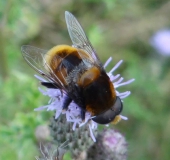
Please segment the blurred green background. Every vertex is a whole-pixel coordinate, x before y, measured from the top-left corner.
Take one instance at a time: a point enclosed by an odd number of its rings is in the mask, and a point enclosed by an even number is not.
[[[64,11],[67,10],[73,13],[82,25],[103,63],[111,56],[113,57],[112,65],[109,66],[110,68],[121,59],[125,61],[116,72],[121,74],[127,80],[135,77],[135,82],[119,89],[122,91],[130,90],[132,92],[131,96],[124,100],[124,107],[123,114],[130,119],[127,121],[122,121],[114,127],[124,134],[128,142],[128,159],[135,160],[170,160],[170,98],[169,99],[170,92],[170,53],[166,55],[160,53],[150,45],[151,37],[160,30],[170,28],[170,1],[166,0],[84,0],[77,1],[75,0],[40,0],[36,1],[32,0],[0,0],[0,72],[0,159],[8,160],[26,160],[35,159],[34,156],[39,155],[38,150],[39,145],[35,137],[35,131],[38,125],[49,124],[49,119],[53,114],[53,112],[33,112],[34,108],[47,104],[49,98],[43,96],[38,90],[39,83],[33,76],[35,73],[26,63],[23,59],[20,49],[23,44],[28,44],[45,49],[49,49],[55,45],[60,44],[72,44],[68,34],[64,17]],[[170,46],[170,40],[165,44]]]

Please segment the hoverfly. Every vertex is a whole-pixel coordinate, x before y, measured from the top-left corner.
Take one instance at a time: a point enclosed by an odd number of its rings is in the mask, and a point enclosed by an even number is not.
[[[33,68],[49,82],[41,82],[42,85],[49,88],[53,88],[60,89],[61,92],[67,95],[62,106],[63,110],[67,110],[70,103],[73,102],[77,104],[81,110],[80,116],[84,121],[86,112],[90,112],[92,116],[92,120],[100,124],[107,124],[115,120],[119,115],[123,108],[123,105],[120,97],[116,96],[116,92],[114,87],[93,47],[81,26],[75,17],[70,13],[66,10],[65,17],[67,26],[69,34],[73,44],[72,46],[66,45],[58,45],[54,47],[48,51],[44,50],[31,46],[26,45],[22,46],[22,50],[23,56],[29,65]]]

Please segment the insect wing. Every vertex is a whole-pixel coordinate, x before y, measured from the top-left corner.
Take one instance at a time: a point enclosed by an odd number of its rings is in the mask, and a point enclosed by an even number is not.
[[[89,56],[90,58],[91,56],[90,62],[91,60],[94,64],[98,64],[97,65],[102,67],[102,65],[95,51],[87,37],[84,31],[83,30],[83,29],[77,20],[70,12],[66,11],[65,14],[65,18],[69,34],[73,44],[73,47],[80,49],[85,50]],[[81,57],[81,54],[80,55]]]
[[[48,51],[46,50],[40,49],[32,46],[26,45],[25,45],[21,47],[21,49],[23,56],[27,63],[41,75],[50,82],[54,83],[55,84],[57,88],[62,89],[64,88],[64,86],[61,81],[57,78],[48,64],[47,64],[45,59],[44,56]],[[54,78],[52,77],[53,75],[54,77]]]

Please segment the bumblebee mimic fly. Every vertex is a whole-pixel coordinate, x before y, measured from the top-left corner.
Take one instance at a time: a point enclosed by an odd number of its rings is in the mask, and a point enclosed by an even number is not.
[[[65,45],[58,45],[54,47],[48,51],[37,48],[32,46],[26,45],[22,46],[21,50],[24,58],[30,66],[36,70],[39,74],[45,78],[49,82],[41,82],[42,85],[48,88],[54,88],[59,90],[66,95],[62,108],[63,110],[67,110],[70,103],[73,102],[77,104],[80,108],[81,112],[80,114],[83,121],[85,118],[85,112],[91,112],[92,120],[100,124],[107,124],[116,120],[119,119],[119,115],[123,108],[123,105],[120,97],[116,96],[116,92],[113,84],[107,74],[97,54],[81,26],[75,17],[67,11],[65,13],[65,18],[68,30],[73,46]]]

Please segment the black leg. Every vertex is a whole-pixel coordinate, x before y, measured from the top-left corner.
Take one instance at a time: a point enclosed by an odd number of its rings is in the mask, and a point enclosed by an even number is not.
[[[82,121],[85,121],[85,111],[81,109],[81,117]]]
[[[42,85],[48,88],[59,89],[60,88],[56,83],[46,82],[41,82],[41,86]]]
[[[65,97],[62,108],[63,110],[64,111],[68,109],[68,107],[72,100],[71,98],[67,96],[68,97]]]

